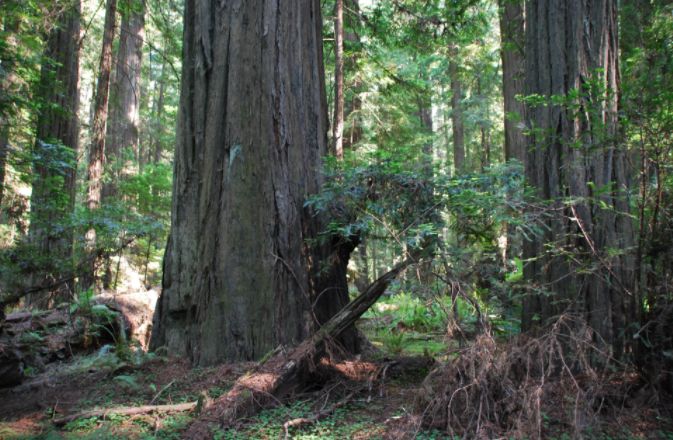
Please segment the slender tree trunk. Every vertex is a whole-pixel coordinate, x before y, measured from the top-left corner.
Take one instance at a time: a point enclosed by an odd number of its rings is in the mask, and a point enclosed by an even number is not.
[[[346,9],[344,19],[344,39],[345,49],[352,55],[344,60],[344,69],[355,73],[355,77],[352,83],[347,87],[351,92],[351,98],[347,99],[344,93],[345,107],[345,121],[349,121],[350,125],[347,135],[344,135],[344,149],[351,149],[361,141],[363,131],[360,113],[362,106],[362,102],[360,95],[363,86],[361,78],[359,74],[359,67],[358,62],[361,49],[361,43],[358,31],[361,25],[360,18],[360,9],[358,0],[345,0],[344,5]],[[347,126],[344,122],[344,130],[347,130]]]
[[[432,179],[433,175],[433,160],[434,156],[433,141],[434,131],[432,113],[432,100],[429,92],[427,95],[419,97],[419,117],[421,126],[425,135],[429,137],[423,145],[422,151],[423,157],[422,161],[423,173],[428,179]],[[424,213],[429,217],[433,217],[433,220],[440,221],[438,213],[435,209],[432,209],[434,189],[432,185],[427,185],[420,191],[424,192],[419,211]],[[419,282],[428,285],[432,280],[432,259],[427,259],[421,264],[417,265],[416,270],[416,274]],[[435,247],[434,239],[425,239],[422,247],[427,251]]]
[[[14,104],[11,98],[16,92],[15,90],[17,79],[14,72],[15,66],[14,54],[8,53],[6,57],[2,57],[2,71],[0,71],[0,207],[2,203],[5,187],[5,180],[7,161],[9,152],[10,132],[11,119],[14,114]],[[2,18],[3,33],[7,36],[5,43],[10,52],[15,50],[17,33],[19,32],[20,20],[16,17]]]
[[[458,49],[452,46],[450,53],[449,70],[452,94],[451,103],[452,110],[451,114],[453,135],[453,145],[454,167],[455,173],[459,174],[464,171],[465,163],[464,125],[462,106],[462,81],[460,77],[459,68]]]
[[[129,174],[133,174],[139,155],[140,90],[141,72],[143,52],[146,0],[122,0],[123,4],[119,41],[115,76],[110,89],[110,111],[105,148],[105,159],[111,171],[111,181],[103,186],[103,198],[114,197],[117,193],[119,181]]]
[[[164,131],[163,122],[165,102],[166,80],[166,61],[164,60],[162,64],[161,72],[159,82],[159,89],[153,118],[154,122],[154,129],[152,146],[150,152],[152,156],[154,165],[160,163],[163,152],[163,137]]]
[[[141,86],[141,72],[143,52],[146,0],[121,0],[121,22],[119,34],[119,46],[116,55],[116,66],[110,87],[109,113],[104,156],[107,179],[102,188],[102,200],[113,200],[117,195],[120,182],[137,171],[139,155],[139,135]],[[105,273],[103,280],[103,288],[108,289],[112,280],[111,257],[107,254],[104,259]]]
[[[217,0],[186,0],[182,88],[176,152],[172,225],[164,262],[163,292],[157,306],[151,346],[166,346],[172,354],[187,355],[199,366],[229,360],[258,359],[280,344],[295,344],[307,337],[348,302],[346,267],[353,244],[322,243],[316,240],[324,222],[303,205],[306,197],[321,189],[321,160],[327,152],[327,112],[323,64],[320,2],[316,0],[290,0],[282,5],[272,0],[224,2]],[[341,340],[349,350],[355,347],[354,331],[349,331]]]
[[[337,159],[342,160],[344,155],[343,146],[344,116],[344,35],[343,8],[343,0],[336,0],[335,12],[335,96],[333,132],[334,151]]]
[[[506,161],[516,160],[524,164],[526,159],[526,139],[523,129],[525,113],[525,106],[516,96],[524,94],[525,64],[525,33],[524,0],[499,0],[499,11],[501,42],[501,56],[503,76],[503,94],[505,117],[504,125],[505,137],[505,144],[504,153]],[[505,267],[512,257],[521,257],[523,236],[517,233],[514,227],[507,225],[507,241],[503,256]]]
[[[87,207],[90,212],[94,212],[100,206],[102,190],[102,179],[105,157],[106,131],[107,127],[110,85],[110,80],[112,68],[112,47],[116,29],[116,12],[117,4],[116,0],[107,0],[103,39],[99,68],[99,73],[96,91],[92,138],[89,154],[89,160],[87,176],[88,184]],[[85,274],[82,281],[83,288],[86,289],[94,286],[96,261],[92,258],[89,273]],[[88,230],[86,237],[87,247],[92,254],[96,245],[96,232],[93,227]]]
[[[517,95],[524,95],[525,61],[524,57],[525,49],[524,20],[524,0],[499,0],[500,8],[501,53],[503,76],[503,91],[505,118],[505,159],[509,161],[514,159],[524,163],[526,154],[526,139],[523,132],[524,104],[517,99]]]
[[[480,129],[481,151],[480,158],[481,156],[481,171],[484,172],[491,164],[491,149],[489,135],[488,125],[486,121],[481,121],[479,129]],[[477,94],[481,100],[485,100],[483,93],[482,78],[479,74],[477,77]]]
[[[48,37],[42,67],[38,96],[44,104],[38,116],[36,141],[34,147],[33,173],[29,238],[45,265],[31,282],[35,286],[48,277],[59,279],[62,272],[70,272],[72,268],[63,266],[72,255],[73,238],[71,229],[63,224],[74,209],[76,182],[77,156],[79,148],[79,48],[81,9],[80,0],[63,4],[64,10]],[[31,295],[27,301],[35,303],[41,296]]]
[[[616,0],[577,0],[558,2],[529,0],[527,4],[526,71],[526,94],[537,94],[549,99],[548,105],[527,107],[528,125],[536,129],[528,144],[527,175],[529,183],[536,188],[538,198],[550,202],[556,216],[545,220],[544,234],[525,244],[524,255],[528,261],[524,276],[543,291],[524,300],[523,329],[530,329],[563,312],[568,311],[583,315],[598,334],[616,356],[620,356],[631,339],[627,324],[635,319],[630,300],[633,291],[634,271],[631,251],[634,241],[633,225],[629,216],[628,184],[625,152],[618,142],[618,99],[619,83]],[[573,96],[571,107],[551,103],[552,95]],[[567,252],[574,252],[575,259],[566,258]]]

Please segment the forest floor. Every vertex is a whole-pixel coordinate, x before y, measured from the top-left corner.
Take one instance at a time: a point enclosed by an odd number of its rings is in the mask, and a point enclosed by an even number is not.
[[[71,363],[50,366],[47,371],[18,387],[0,390],[0,439],[139,439],[148,438],[169,439],[178,438],[192,419],[192,413],[156,414],[79,418],[57,428],[53,421],[62,416],[96,408],[133,407],[151,404],[172,404],[196,401],[204,391],[212,399],[225,393],[237,378],[253,367],[251,363],[228,364],[212,368],[191,369],[185,360],[153,357],[136,367],[117,362],[111,353],[77,358]],[[285,423],[294,419],[307,417],[338,402],[343,402],[315,423],[287,430],[290,438],[318,439],[427,438],[439,438],[438,433],[410,432],[416,429],[411,414],[417,389],[429,370],[425,368],[386,378],[384,370],[397,361],[390,359],[375,361],[346,361],[332,365],[341,375],[293,397],[291,402],[260,412],[256,417],[241,421],[235,429],[214,432],[214,438],[229,439],[277,439],[286,436]]]
[[[201,395],[214,399],[228,391],[236,380],[254,367],[254,363],[225,364],[216,367],[191,369],[187,361],[139,352],[121,361],[111,346],[104,346],[94,353],[47,365],[46,370],[35,374],[18,387],[0,389],[0,439],[179,439],[195,416],[195,412],[155,413],[126,416],[111,414],[104,417],[80,417],[61,425],[53,423],[62,417],[93,409],[177,404],[198,401]],[[359,326],[376,348],[361,358],[328,364],[316,374],[314,386],[248,419],[240,420],[235,428],[213,431],[214,439],[436,439],[449,437],[439,432],[420,429],[419,416],[424,411],[419,406],[419,395],[424,392],[423,381],[432,366],[426,362],[430,356],[440,361],[451,360],[458,347],[458,341],[449,341],[439,332],[414,327],[411,319],[395,319],[395,310],[382,307],[361,321]],[[600,421],[601,432],[587,433],[586,438],[605,440],[616,439],[654,439],[673,440],[673,412],[670,406],[655,404],[645,395],[640,395],[638,404]],[[544,438],[563,440],[573,438],[554,425],[554,415],[550,413],[545,421]],[[554,398],[560,401],[567,398],[567,392],[559,389]]]

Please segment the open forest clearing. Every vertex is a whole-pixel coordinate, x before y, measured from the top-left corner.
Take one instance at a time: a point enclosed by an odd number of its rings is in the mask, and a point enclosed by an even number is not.
[[[663,0],[1,0],[0,5],[0,440],[65,438],[310,439],[673,439],[673,1]]]

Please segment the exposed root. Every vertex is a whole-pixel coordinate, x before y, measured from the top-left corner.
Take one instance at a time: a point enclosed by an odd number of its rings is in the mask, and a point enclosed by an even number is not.
[[[543,438],[546,429],[558,428],[564,432],[573,432],[577,437],[592,424],[596,415],[607,403],[605,391],[616,362],[595,343],[595,333],[581,321],[564,315],[542,336],[534,339],[523,337],[511,343],[498,345],[491,335],[481,335],[453,361],[431,372],[424,382],[418,405],[425,426],[441,429],[453,436],[468,438]]]

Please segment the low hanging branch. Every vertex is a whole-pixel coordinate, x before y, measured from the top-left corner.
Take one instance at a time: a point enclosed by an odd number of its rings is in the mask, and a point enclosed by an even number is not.
[[[338,338],[344,331],[352,326],[381,296],[392,281],[406,268],[414,262],[407,259],[379,278],[360,295],[348,304],[319,329],[315,334],[304,341],[288,353],[279,350],[253,372],[238,379],[230,391],[215,401],[209,410],[190,426],[184,438],[197,439],[212,438],[211,425],[215,424],[224,427],[231,427],[237,419],[252,415],[257,409],[276,401],[301,385],[300,379],[301,373],[307,370],[315,358],[322,353],[326,340]]]

